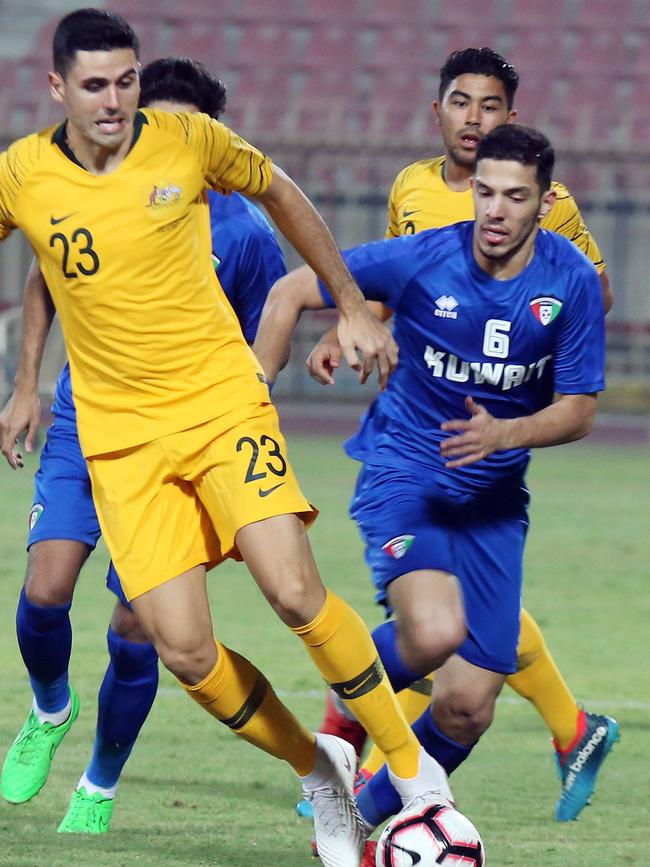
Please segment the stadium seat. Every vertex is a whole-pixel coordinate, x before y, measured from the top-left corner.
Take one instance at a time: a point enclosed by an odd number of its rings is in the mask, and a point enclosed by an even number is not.
[[[347,27],[341,22],[316,25],[312,28],[300,62],[301,66],[326,70],[335,69],[339,71],[346,69],[354,70],[357,60],[357,38],[359,27]]]
[[[425,32],[420,28],[403,25],[402,26],[377,28],[372,33],[374,44],[371,51],[364,57],[360,59],[364,67],[383,69],[389,72],[403,70],[406,64],[415,77],[421,70],[430,66],[431,60],[428,51],[428,44]],[[362,35],[359,43],[363,41]]]
[[[171,24],[170,40],[164,54],[189,56],[202,61],[218,75],[222,77],[222,70],[227,67],[236,55],[238,42],[236,30],[233,36],[232,27],[229,32],[224,26],[210,26],[203,20],[194,20],[176,19]],[[230,41],[226,38],[228,31],[231,36]]]
[[[267,65],[271,67],[283,66],[292,60],[293,54],[293,48],[291,34],[291,28],[284,23],[272,22],[274,23],[252,23],[242,28],[236,51],[236,56],[229,58],[238,65],[255,67],[261,65]]]

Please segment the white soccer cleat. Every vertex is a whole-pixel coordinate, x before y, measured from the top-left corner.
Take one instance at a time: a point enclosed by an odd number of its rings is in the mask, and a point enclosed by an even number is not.
[[[363,825],[354,800],[353,789],[356,766],[356,754],[353,746],[340,738],[316,732],[317,750],[316,768],[308,777],[302,778],[303,791],[306,799],[312,803],[315,837],[319,858],[325,867],[359,867],[363,853],[366,836]]]
[[[389,779],[401,797],[403,806],[405,806],[415,798],[423,796],[440,804],[454,806],[454,799],[449,784],[447,774],[440,764],[421,747],[420,752],[418,774],[413,778],[407,779],[399,778],[388,769]]]

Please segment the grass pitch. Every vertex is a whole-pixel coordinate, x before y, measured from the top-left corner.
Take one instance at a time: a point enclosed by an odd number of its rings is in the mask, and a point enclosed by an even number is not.
[[[533,498],[524,601],[543,627],[547,641],[576,695],[589,709],[615,715],[621,724],[622,741],[605,762],[593,804],[576,823],[556,824],[551,817],[559,789],[546,730],[533,708],[506,689],[499,703],[496,721],[468,761],[454,776],[454,791],[461,807],[482,832],[490,867],[584,867],[646,864],[648,815],[650,811],[650,676],[647,658],[650,599],[647,588],[649,463],[647,449],[580,445],[537,452],[529,477]],[[94,867],[215,865],[225,867],[281,864],[285,867],[313,864],[308,853],[309,826],[292,811],[299,789],[289,769],[240,741],[192,704],[163,670],[158,700],[122,777],[110,834],[92,839],[57,835],[56,828],[90,753],[96,713],[96,693],[106,665],[105,634],[113,600],[103,587],[107,556],[101,545],[83,570],[73,610],[74,642],[71,676],[83,702],[80,717],[57,753],[49,783],[32,802],[19,806],[0,804],[0,864],[15,867]],[[321,720],[323,688],[301,644],[273,616],[243,566],[228,563],[211,574],[210,589],[217,634],[264,670],[292,709],[312,728]],[[356,533],[345,512],[357,468],[341,452],[338,441],[289,437],[291,457],[307,494],[322,508],[311,537],[325,581],[358,608],[371,626],[379,622]],[[0,705],[0,752],[5,752],[28,712],[31,697],[14,636],[14,612],[25,563],[23,546],[31,496],[32,459],[20,474],[0,466],[0,650],[2,662],[2,701]]]

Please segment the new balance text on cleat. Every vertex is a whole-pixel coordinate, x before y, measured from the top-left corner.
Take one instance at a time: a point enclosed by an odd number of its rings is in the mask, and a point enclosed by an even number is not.
[[[557,821],[568,821],[577,819],[584,806],[588,804],[595,787],[597,777],[605,758],[620,738],[618,723],[610,717],[583,712],[578,726],[583,731],[577,742],[570,750],[563,752],[556,749],[556,761],[562,783],[562,793],[556,805],[555,817]]]

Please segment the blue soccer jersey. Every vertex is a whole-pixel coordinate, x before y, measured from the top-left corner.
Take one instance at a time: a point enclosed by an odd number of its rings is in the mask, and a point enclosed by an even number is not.
[[[557,234],[540,229],[536,239],[534,256],[518,276],[509,280],[495,280],[478,266],[472,251],[473,221],[361,246],[345,253],[346,262],[367,298],[381,301],[394,310],[394,334],[400,349],[399,363],[384,392],[380,393],[345,448],[351,457],[379,466],[424,465],[444,477],[444,482],[460,489],[486,488],[505,477],[522,474],[529,458],[527,449],[500,451],[469,467],[447,470],[439,451],[440,442],[447,436],[439,427],[446,420],[469,417],[463,401],[469,394],[497,418],[528,416],[551,404],[554,392],[565,394],[594,393],[604,389],[604,317],[599,280],[595,268],[571,242]],[[323,286],[324,300],[332,302]]]
[[[259,209],[240,194],[234,193],[226,196],[210,190],[208,194],[210,213],[213,255],[220,283],[235,312],[247,342],[252,343],[256,333],[262,309],[271,286],[286,273],[285,260],[272,227]],[[56,383],[52,410],[59,428],[76,429],[76,414],[72,396],[72,388],[69,365],[66,363]]]
[[[247,342],[252,343],[255,337],[261,314],[268,292],[273,284],[287,273],[285,260],[272,227],[259,209],[243,196],[235,192],[227,196],[210,190],[208,196],[210,211],[213,253],[219,280],[236,314]]]

